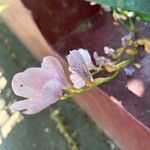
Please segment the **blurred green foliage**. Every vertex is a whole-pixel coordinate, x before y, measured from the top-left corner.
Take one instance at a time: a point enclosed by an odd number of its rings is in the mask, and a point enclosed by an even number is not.
[[[130,10],[136,12],[136,13],[142,20],[146,21],[150,21],[150,1],[148,0],[88,0],[90,1],[97,2],[95,3],[101,4],[105,4],[116,8],[118,7],[123,9]]]

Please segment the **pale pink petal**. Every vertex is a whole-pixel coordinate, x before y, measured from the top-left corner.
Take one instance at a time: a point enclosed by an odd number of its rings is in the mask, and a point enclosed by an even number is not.
[[[85,80],[84,80],[77,74],[72,74],[71,73],[70,78],[72,82],[74,87],[77,88],[81,88],[85,86]]]
[[[29,99],[25,99],[27,100],[23,100],[15,102],[11,105],[9,107],[10,110],[14,112],[27,110],[28,106],[29,108],[30,103]]]
[[[105,46],[104,49],[104,53],[109,56],[113,56],[115,52],[115,50],[107,46]]]
[[[65,74],[62,66],[60,62],[56,57],[51,56],[47,56],[43,58],[43,63],[42,61],[41,67],[42,69],[47,71],[48,75],[49,73],[51,77],[52,75],[52,78],[56,78],[60,80],[65,84],[66,84]]]
[[[35,114],[43,110],[48,107],[54,103],[56,103],[62,95],[64,85],[58,80],[57,79],[53,79],[44,84],[43,88],[41,92],[41,96],[40,99],[33,99],[32,98],[31,103],[28,109],[27,110],[22,113],[30,115]]]
[[[82,56],[79,51],[75,50],[71,50],[73,51],[70,51],[70,53],[67,57],[67,60],[69,64],[69,66],[71,69],[72,70],[77,74],[81,76],[83,79],[87,81],[92,80],[92,76],[88,69],[84,60],[82,57]]]
[[[68,70],[72,73],[77,73],[71,69],[71,67],[69,67]]]
[[[77,88],[81,88],[85,86],[85,80],[84,80],[75,72],[69,67],[69,71],[73,74],[70,75],[70,79],[72,82],[74,87]]]
[[[57,79],[53,79],[49,81],[43,86],[43,88],[41,93],[41,97],[36,99],[30,99],[30,103],[31,102],[29,106],[26,111],[22,112],[25,114],[26,114],[30,115],[35,114],[43,110],[59,100],[60,96],[61,97],[64,85],[58,80]]]
[[[93,63],[90,55],[88,51],[85,49],[80,48],[79,50],[78,48],[78,50],[85,62],[88,69],[91,70],[95,68],[94,64]]]
[[[30,102],[28,107],[26,111],[23,111],[23,114],[32,115],[38,113],[42,111],[46,108],[50,106],[52,103],[51,101],[45,101],[40,98],[38,99],[39,98],[35,99],[29,99]]]
[[[48,81],[43,87],[41,94],[41,99],[45,102],[49,102],[50,104],[54,103],[59,100],[59,97],[61,97],[64,86],[59,80],[55,79]]]
[[[24,115],[25,114],[29,114],[27,115],[31,114],[29,115],[35,114],[43,110],[52,104],[58,101],[60,96],[62,95],[62,91],[64,86],[60,81],[56,79],[53,79],[44,84],[43,89],[42,89],[40,97],[35,98],[31,98],[23,101],[19,101],[15,103],[11,106],[11,110],[18,111],[23,111]],[[22,110],[26,110],[24,111]]]
[[[10,106],[10,110],[16,112],[16,111],[20,111],[24,114],[26,114],[30,115],[35,114],[40,112],[50,105],[49,103],[45,102],[40,99],[36,98],[35,99],[31,98],[29,99],[28,99],[16,102]]]
[[[12,88],[15,94],[19,96],[29,98],[38,96],[43,86],[47,81],[46,73],[40,68],[30,68],[28,69],[23,72],[17,74],[13,77],[12,84]],[[48,81],[50,79],[49,77]]]

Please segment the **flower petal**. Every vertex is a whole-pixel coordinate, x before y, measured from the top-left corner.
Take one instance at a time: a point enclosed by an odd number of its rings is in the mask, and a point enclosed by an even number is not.
[[[22,112],[25,114],[28,114],[29,115],[38,113],[48,107],[52,104],[58,101],[60,96],[62,95],[62,90],[64,86],[60,81],[56,79],[51,79],[53,80],[48,81],[43,87],[41,94],[41,97],[40,97],[36,99],[29,99],[30,102],[26,111]]]
[[[22,100],[14,103],[10,106],[10,110],[14,111],[14,112],[18,111],[22,111],[23,114],[27,114],[30,115],[38,113],[43,110],[50,105],[49,103],[45,102],[40,99],[36,99],[30,98],[31,99]]]
[[[60,80],[65,84],[66,84],[65,74],[63,68],[63,67],[57,58],[52,56],[47,56],[43,58],[43,63],[42,61],[41,68],[46,71],[48,71],[46,72],[52,76],[52,78],[56,78]]]
[[[104,53],[109,56],[113,56],[115,54],[115,50],[107,46],[105,46],[104,49]]]
[[[81,48],[79,49],[78,50],[85,62],[88,69],[91,70],[95,68],[95,67],[93,63],[90,55],[88,51],[84,49]]]
[[[95,60],[96,65],[103,66],[105,65],[114,66],[114,64],[110,59],[103,56],[99,56],[97,52],[95,51],[93,54],[93,56]]]
[[[75,88],[81,88],[85,86],[85,80],[84,80],[77,74],[71,74],[70,77],[71,81],[72,81]]]
[[[41,89],[45,83],[46,83],[47,79],[45,72],[40,68],[30,68],[28,69],[23,72],[17,74],[13,77],[12,84],[12,88],[15,94],[19,96],[28,98],[33,97],[34,97],[38,96],[41,90]]]
[[[43,88],[41,94],[41,99],[45,102],[49,102],[49,104],[51,104],[57,102],[59,98],[62,94],[62,91],[64,86],[58,79],[54,79],[49,81],[43,86]]]
[[[18,111],[22,111],[27,110],[28,106],[29,108],[30,100],[28,99],[24,100],[23,100],[15,102],[11,105],[9,106],[11,107],[9,107],[11,111],[15,112]]]
[[[15,102],[15,103],[11,105],[10,109],[14,111],[23,111],[24,114],[29,114],[27,115],[31,114],[29,115],[35,114],[43,110],[52,104],[58,101],[58,100],[62,93],[63,85],[59,80],[55,79],[53,80],[51,80],[46,83],[45,84],[43,87],[41,94],[41,97],[33,98],[28,99],[26,100]]]
[[[84,60],[81,55],[77,50],[72,50],[74,51],[70,51],[70,53],[67,57],[67,60],[71,69],[72,70],[82,77],[83,79],[87,81],[92,80],[92,76],[89,71]]]

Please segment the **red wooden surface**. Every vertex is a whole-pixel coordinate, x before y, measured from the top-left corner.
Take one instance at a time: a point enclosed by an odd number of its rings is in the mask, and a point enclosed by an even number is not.
[[[107,134],[116,142],[121,149],[126,150],[140,150],[144,149],[145,150],[149,150],[150,144],[150,130],[146,127],[145,127],[121,106],[118,104],[118,100],[114,99],[116,98],[111,98],[105,93],[99,89],[98,88],[93,90],[92,91],[81,96],[76,99],[77,103],[90,115],[97,124],[99,126],[103,129],[104,129]]]
[[[37,22],[38,26],[48,41],[54,44],[56,42],[63,36],[67,34],[81,21],[87,19],[91,16],[95,14],[99,9],[99,6],[90,7],[90,5],[86,2],[82,0],[22,0],[26,7],[32,10],[32,13],[36,22]],[[81,13],[78,12],[83,12]]]

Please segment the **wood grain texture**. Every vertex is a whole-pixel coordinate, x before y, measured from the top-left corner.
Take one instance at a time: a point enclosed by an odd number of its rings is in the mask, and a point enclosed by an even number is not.
[[[111,98],[105,93],[98,88],[97,88],[85,94],[83,94],[75,98],[75,100],[92,118],[96,122],[99,127],[103,128],[106,133],[116,142],[121,149],[126,150],[142,150],[140,149],[148,150],[150,146],[150,130],[132,116],[118,103],[118,101],[113,98]],[[57,54],[53,50],[47,43],[40,32],[33,20],[29,12],[23,5],[20,0],[4,0],[9,6],[7,10],[0,14],[3,19],[10,28],[25,45],[35,57],[41,60],[44,56],[49,55],[57,56],[63,63],[66,69],[67,67],[66,62]]]

